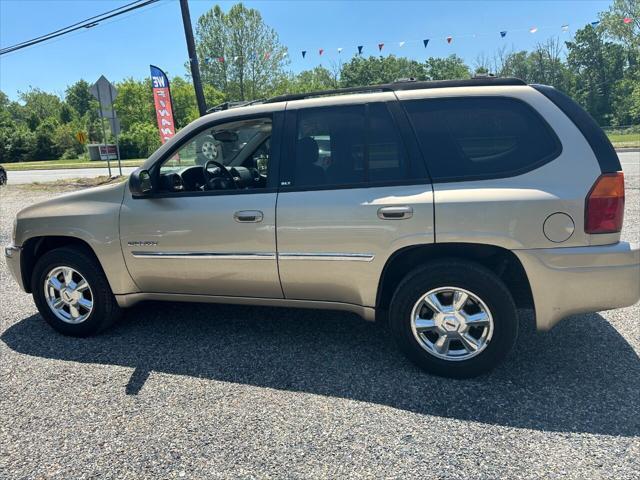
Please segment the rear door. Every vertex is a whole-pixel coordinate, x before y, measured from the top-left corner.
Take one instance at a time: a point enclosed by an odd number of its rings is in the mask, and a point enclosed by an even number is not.
[[[374,307],[379,277],[386,262],[393,252],[409,244],[434,242],[433,192],[415,141],[408,133],[406,121],[392,93],[370,95],[355,95],[342,98],[328,106],[325,100],[300,101],[288,103],[285,129],[286,152],[283,156],[277,210],[277,235],[280,278],[285,297],[291,299],[333,301]]]

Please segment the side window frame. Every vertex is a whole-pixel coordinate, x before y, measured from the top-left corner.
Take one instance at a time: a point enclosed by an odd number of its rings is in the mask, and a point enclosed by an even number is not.
[[[537,169],[559,157],[562,153],[563,149],[562,143],[555,131],[549,124],[542,114],[535,109],[531,104],[517,97],[502,95],[474,95],[472,96],[457,96],[435,97],[408,99],[399,101],[402,110],[411,129],[418,147],[422,154],[425,164],[433,183],[448,183],[497,179],[508,178],[515,177]],[[425,152],[419,138],[419,136],[407,108],[407,102],[436,102],[439,100],[458,100],[463,101],[466,99],[488,99],[492,100],[497,99],[506,100],[523,105],[527,111],[538,119],[543,127],[547,132],[555,145],[554,151],[545,157],[524,167],[519,168],[499,173],[479,174],[472,174],[437,178],[433,178],[431,165],[435,161],[429,157],[428,152]]]
[[[300,108],[285,111],[284,142],[286,154],[281,157],[282,161],[280,165],[280,177],[278,183],[279,191],[286,192],[349,189],[370,188],[389,186],[416,185],[429,185],[431,181],[426,168],[423,176],[401,180],[375,181],[369,181],[369,166],[366,160],[365,165],[365,181],[357,183],[341,184],[327,184],[311,186],[295,186],[295,179],[296,145],[300,112],[308,110],[356,105],[364,105],[365,117],[364,121],[365,127],[365,157],[368,161],[370,126],[369,105],[374,104],[381,104],[386,107],[391,121],[396,130],[400,147],[405,155],[406,163],[405,167],[407,177],[411,176],[415,170],[412,166],[413,162],[421,162],[424,166],[424,159],[417,145],[417,141],[411,131],[407,132],[402,130],[410,127],[408,120],[402,121],[402,117],[405,113],[400,106],[398,100],[387,100],[378,102],[372,101],[364,103],[342,104],[333,106]]]
[[[160,167],[183,147],[195,139],[198,135],[219,125],[233,122],[271,117],[272,124],[271,145],[267,175],[267,183],[266,188],[222,190],[214,190],[179,192],[156,192],[145,198],[166,198],[189,197],[268,193],[276,193],[278,184],[280,161],[282,154],[282,143],[284,120],[284,112],[280,111],[260,113],[230,117],[207,123],[195,129],[187,136],[156,160],[149,169],[150,174],[155,185],[159,184]]]

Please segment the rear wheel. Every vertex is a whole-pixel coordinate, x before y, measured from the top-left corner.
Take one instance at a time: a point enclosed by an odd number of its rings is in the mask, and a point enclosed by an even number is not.
[[[389,321],[395,337],[400,347],[409,358],[428,372],[444,376],[463,378],[476,376],[492,369],[505,358],[515,343],[518,327],[516,307],[509,291],[501,280],[492,272],[479,264],[458,260],[440,260],[421,267],[408,274],[398,287],[391,302]]]
[[[66,335],[77,336],[87,336],[97,333],[111,325],[120,316],[120,310],[101,267],[91,254],[82,248],[59,248],[46,253],[36,263],[32,278],[32,289],[34,301],[43,318],[56,330]]]

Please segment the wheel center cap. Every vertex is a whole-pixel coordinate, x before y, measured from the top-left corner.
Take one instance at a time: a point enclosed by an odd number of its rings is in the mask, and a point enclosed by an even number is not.
[[[442,323],[443,328],[447,331],[455,331],[459,329],[460,323],[458,319],[454,316],[449,316],[445,317]]]
[[[71,293],[67,290],[69,289],[65,289],[61,291],[61,297],[64,302],[68,303],[72,302],[73,298]]]

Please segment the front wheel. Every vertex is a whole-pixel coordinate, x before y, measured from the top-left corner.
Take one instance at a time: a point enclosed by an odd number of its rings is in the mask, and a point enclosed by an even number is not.
[[[36,263],[32,277],[32,290],[35,303],[42,316],[55,330],[66,335],[85,337],[97,333],[111,325],[119,316],[121,312],[102,269],[93,256],[86,249],[65,247],[46,252]]]
[[[428,372],[443,376],[461,378],[473,377],[491,370],[505,358],[515,343],[518,329],[517,313],[514,301],[507,287],[493,272],[476,263],[453,259],[432,262],[409,273],[399,285],[392,300],[389,314],[390,326],[401,349],[413,362]]]

